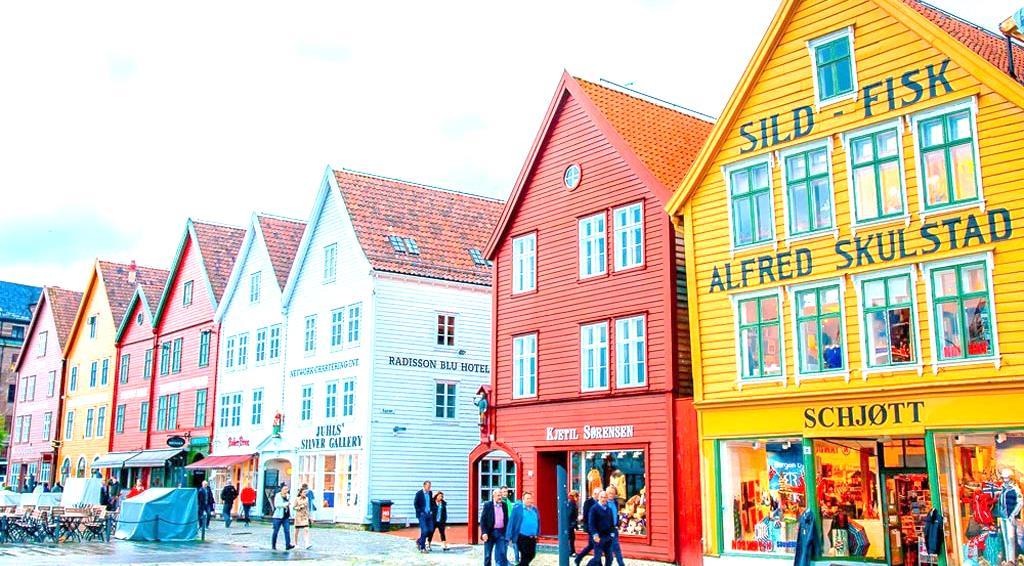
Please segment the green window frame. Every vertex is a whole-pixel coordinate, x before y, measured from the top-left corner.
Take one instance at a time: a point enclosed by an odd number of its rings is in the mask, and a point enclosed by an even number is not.
[[[908,272],[863,279],[859,281],[863,306],[862,326],[864,330],[864,360],[868,368],[904,367],[916,365],[918,358],[916,341],[914,293],[916,288],[914,279]]]
[[[196,391],[196,397],[194,419],[194,428],[201,428],[205,427],[207,408],[208,390],[205,388]]]
[[[748,247],[773,241],[775,233],[774,210],[771,191],[771,171],[767,160],[731,169],[727,173],[730,198],[730,212],[732,220],[732,239],[734,248]]]
[[[847,359],[845,345],[842,289],[838,283],[795,291],[794,296],[794,310],[796,323],[797,345],[797,366],[801,375],[811,375],[845,371],[847,367]]]
[[[934,268],[929,270],[931,285],[931,296],[934,319],[934,340],[936,358],[939,362],[990,358],[996,354],[994,311],[989,280],[990,275],[989,262],[984,259]]]
[[[145,350],[144,354],[143,375],[143,379],[149,379],[152,375],[153,349],[151,348]]]
[[[160,375],[163,376],[168,375],[170,372],[171,342],[167,341],[160,344]]]
[[[849,154],[854,203],[854,218],[856,223],[862,223],[904,216],[906,210],[905,197],[905,187],[901,156],[902,135],[899,127],[893,126],[850,138],[847,149]]]
[[[742,382],[782,376],[784,367],[783,354],[781,311],[782,303],[777,293],[743,299],[737,301],[737,333],[739,353],[739,376]],[[773,369],[766,370],[766,357],[774,354],[776,361]]]
[[[821,146],[785,156],[784,161],[787,195],[789,236],[800,236],[833,229],[833,191],[830,168],[830,156],[827,146]]]
[[[200,337],[198,359],[198,367],[207,367],[209,364],[211,339],[212,331],[206,330],[200,332]]]
[[[852,39],[849,32],[844,31],[837,37],[823,41],[812,46],[815,62],[815,75],[819,102],[827,102],[840,97],[854,93],[856,89],[856,82],[855,78]]]
[[[174,373],[180,373],[181,367],[183,344],[183,338],[175,338],[172,344],[172,349],[171,372]]]
[[[981,196],[978,168],[978,152],[973,115],[970,108],[962,108],[938,115],[917,120],[918,164],[925,210],[934,210],[979,201]]]

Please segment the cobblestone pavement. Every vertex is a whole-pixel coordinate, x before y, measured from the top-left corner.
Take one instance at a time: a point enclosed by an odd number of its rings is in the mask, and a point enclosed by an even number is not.
[[[482,547],[463,544],[453,545],[447,553],[436,547],[432,553],[425,555],[416,551],[414,542],[399,536],[335,527],[317,527],[313,529],[313,548],[309,550],[275,551],[270,550],[270,525],[254,522],[251,528],[234,524],[230,530],[218,525],[207,531],[207,542],[185,543],[140,543],[115,540],[110,543],[70,543],[57,546],[29,544],[0,546],[0,564],[31,564],[35,566],[67,566],[71,564],[248,564],[254,562],[274,562],[302,564],[324,564],[352,566],[411,566],[466,566],[482,564]],[[534,561],[535,566],[557,566],[557,557],[550,548]],[[657,566],[662,563],[627,560],[629,566]],[[279,540],[278,548],[284,548],[283,540]]]

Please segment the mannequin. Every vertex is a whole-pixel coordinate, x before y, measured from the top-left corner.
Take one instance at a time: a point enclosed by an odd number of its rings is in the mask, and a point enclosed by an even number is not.
[[[1020,516],[1024,501],[1021,490],[1014,481],[1012,471],[1008,468],[1003,468],[1000,473],[1002,482],[996,506],[996,512],[999,528],[1003,541],[1005,554],[1004,559],[1011,563],[1016,563],[1016,521]]]

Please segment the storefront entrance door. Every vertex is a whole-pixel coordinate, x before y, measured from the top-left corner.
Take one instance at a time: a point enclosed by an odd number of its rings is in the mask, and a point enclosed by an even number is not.
[[[930,497],[928,473],[925,469],[884,470],[886,543],[889,558],[888,563],[894,566],[915,566],[933,564],[938,564],[937,557],[923,553],[923,530],[925,520],[932,507]]]

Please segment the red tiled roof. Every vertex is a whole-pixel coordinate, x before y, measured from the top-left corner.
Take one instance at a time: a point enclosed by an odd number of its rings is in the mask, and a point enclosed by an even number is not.
[[[99,264],[107,294],[109,304],[115,325],[119,325],[124,317],[137,285],[142,285],[148,296],[151,289],[159,288],[156,297],[161,292],[168,277],[168,271],[149,267],[136,266],[136,282],[130,281],[129,273],[132,269],[132,265],[111,262],[100,260]]]
[[[154,314],[156,308],[166,284],[169,274],[168,270],[161,270],[150,268],[144,268],[155,273],[140,279],[139,285],[141,286],[150,310],[150,317]]]
[[[714,123],[677,110],[588,81],[575,78],[588,97],[654,176],[671,191],[679,186],[711,131]]]
[[[56,287],[47,286],[45,290],[58,334],[58,348],[63,349],[73,326],[83,294],[79,292]]]
[[[282,290],[285,285],[306,226],[305,222],[262,214],[257,214],[263,236],[277,280]]]
[[[469,253],[470,249],[483,250],[502,210],[502,201],[397,181],[344,170],[335,170],[334,174],[360,244],[374,269],[391,272],[484,285],[491,285],[491,267],[475,264]],[[420,250],[419,255],[395,252],[387,238],[392,235],[415,240]]]
[[[196,221],[192,223],[208,277],[214,293],[214,299],[219,302],[225,289],[245,234],[245,229],[231,226]]]
[[[904,3],[921,14],[944,31],[990,62],[1002,71],[1008,74],[1008,63],[1006,37],[1000,35],[973,24],[929,4],[916,0],[903,0]],[[1024,49],[1014,41],[1014,65],[1017,77],[1024,77]],[[1008,6],[1007,13],[1012,10]]]

